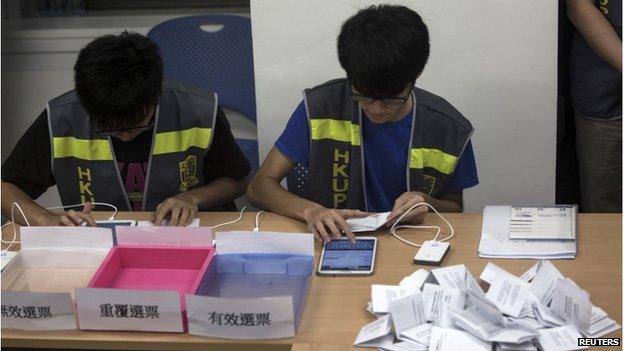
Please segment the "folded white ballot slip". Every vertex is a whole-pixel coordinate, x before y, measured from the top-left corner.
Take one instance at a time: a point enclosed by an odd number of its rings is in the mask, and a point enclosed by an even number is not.
[[[572,280],[563,276],[550,261],[539,261],[519,277],[491,263],[487,264],[479,278],[490,285],[485,293],[465,265],[457,265],[430,270],[420,269],[401,280],[400,285],[373,285],[368,309],[378,320],[365,326],[358,335],[355,345],[395,351],[408,350],[492,350],[507,351],[511,350],[532,351],[539,345],[542,350],[574,350],[586,348],[577,346],[577,337],[599,338],[622,328],[599,307],[591,305],[589,294],[583,290]]]
[[[390,212],[386,212],[382,213],[378,213],[367,217],[361,218],[355,218],[347,219],[346,221],[349,226],[349,229],[353,232],[360,232],[375,231],[381,227],[387,222],[387,218]]]
[[[432,329],[429,347],[429,350],[444,351],[469,350],[474,351],[492,351],[492,343],[481,340],[466,332],[455,329],[443,328],[434,326]]]
[[[391,324],[390,315],[386,315],[368,324],[362,328],[356,338],[354,345],[364,347],[378,347],[392,345],[394,341],[394,336],[391,332]]]
[[[578,346],[578,342],[577,339],[582,337],[581,335],[575,327],[569,325],[555,328],[541,329],[537,340],[543,350],[554,351],[563,351],[587,349],[587,346]]]

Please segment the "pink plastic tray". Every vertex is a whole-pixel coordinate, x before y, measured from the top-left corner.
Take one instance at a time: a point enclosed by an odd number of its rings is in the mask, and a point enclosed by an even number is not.
[[[136,246],[115,246],[111,250],[87,286],[91,288],[107,288],[141,290],[155,290],[178,291],[180,295],[181,310],[185,311],[184,294],[196,294],[200,283],[214,256],[214,249],[210,247],[158,247]]]

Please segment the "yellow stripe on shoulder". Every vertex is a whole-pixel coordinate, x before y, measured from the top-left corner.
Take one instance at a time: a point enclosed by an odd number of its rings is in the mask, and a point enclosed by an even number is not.
[[[91,161],[106,161],[113,160],[113,154],[108,140],[96,139],[79,139],[69,136],[67,137],[53,137],[53,157],[57,158],[74,157],[80,159]]]
[[[458,161],[457,157],[446,153],[438,149],[428,148],[412,148],[410,152],[410,169],[421,169],[425,167],[436,169],[439,172],[447,175],[452,173]]]
[[[326,139],[349,143],[355,146],[360,146],[360,130],[359,126],[354,124],[350,121],[346,120],[339,120],[328,118],[323,119],[311,119],[311,127],[310,134],[312,140],[322,140]]]
[[[184,130],[160,133],[156,133],[153,154],[157,155],[180,152],[184,152],[191,147],[203,148],[207,148],[210,143],[212,135],[212,128],[205,128],[196,127]]]

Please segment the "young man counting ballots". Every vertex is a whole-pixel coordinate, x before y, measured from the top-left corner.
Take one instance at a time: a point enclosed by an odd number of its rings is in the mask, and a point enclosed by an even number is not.
[[[426,202],[441,212],[460,212],[463,207],[463,190],[479,183],[470,139],[473,129],[469,121],[443,98],[414,86],[428,60],[430,46],[427,27],[417,13],[403,6],[379,5],[361,10],[343,24],[338,39],[338,58],[348,78],[333,80],[304,91],[304,100],[297,106],[286,127],[250,184],[247,194],[251,202],[260,207],[304,221],[319,240],[328,241],[344,233],[353,241],[354,237],[346,222],[348,218],[365,216],[370,212],[390,212],[388,226],[413,205]],[[296,196],[280,186],[280,182],[298,163],[308,166],[309,174],[303,197]],[[404,217],[402,223],[420,223],[428,210],[427,206],[418,206]]]
[[[2,167],[2,215],[9,217],[14,202],[20,205],[31,225],[79,225],[83,222],[96,225],[90,213],[93,202],[113,204],[121,211],[155,211],[153,221],[158,226],[167,217],[172,225],[189,224],[199,210],[235,210],[234,199],[245,193],[250,165],[235,142],[225,115],[218,105],[216,94],[199,88],[163,80],[163,64],[157,45],[142,35],[125,32],[120,35],[107,35],[94,40],[81,50],[74,68],[75,89],[51,100],[43,111],[22,137]],[[86,204],[82,210],[51,212],[32,201],[56,184],[63,205]],[[16,214],[15,220],[24,225],[22,217]]]

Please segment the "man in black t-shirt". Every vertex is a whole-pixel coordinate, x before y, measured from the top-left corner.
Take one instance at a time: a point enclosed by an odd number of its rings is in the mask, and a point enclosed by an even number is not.
[[[567,0],[567,14],[577,30],[573,40],[570,55],[570,93],[575,116],[577,152],[582,208],[584,212],[622,212],[622,39],[622,0]]]
[[[235,210],[234,199],[245,192],[250,165],[235,142],[225,115],[218,105],[215,93],[173,82],[163,82],[162,60],[154,43],[144,36],[125,32],[118,36],[109,35],[94,40],[81,50],[75,66],[75,89],[52,100],[22,137],[2,167],[2,215],[9,216],[14,202],[21,206],[31,225],[78,225],[83,222],[95,225],[90,213],[93,201],[110,203],[122,210],[154,211],[154,222],[158,225],[167,217],[173,225],[189,224],[199,210]],[[52,185],[57,185],[64,206],[86,204],[81,211],[51,212],[33,202]],[[25,223],[18,216],[15,221]]]

